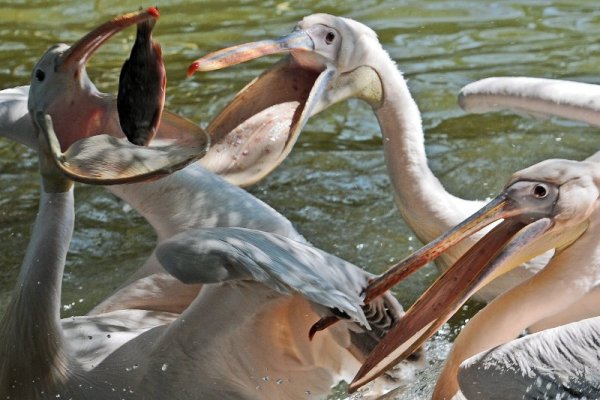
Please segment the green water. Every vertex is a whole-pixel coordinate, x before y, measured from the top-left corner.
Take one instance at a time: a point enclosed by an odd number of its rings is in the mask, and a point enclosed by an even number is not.
[[[483,199],[495,194],[514,171],[549,157],[582,159],[597,149],[600,139],[595,129],[563,120],[536,121],[509,115],[466,115],[456,104],[456,92],[470,81],[493,75],[523,75],[569,79],[598,83],[600,12],[595,1],[427,1],[316,1],[299,3],[287,1],[217,1],[166,1],[158,3],[162,14],[154,36],[162,45],[168,76],[167,108],[206,124],[242,86],[276,60],[267,58],[226,70],[185,79],[187,65],[205,52],[236,43],[272,37],[289,32],[301,17],[318,11],[352,17],[372,27],[408,79],[411,90],[422,111],[430,166],[449,191],[465,198]],[[310,121],[289,159],[281,167],[249,190],[288,217],[309,240],[319,247],[375,272],[406,255],[419,244],[395,209],[384,164],[378,125],[369,107],[355,100],[334,107]],[[83,314],[105,297],[142,263],[154,246],[155,235],[143,219],[103,189],[77,185],[76,228],[66,269],[63,298],[64,316]],[[72,43],[98,24],[122,12],[136,10],[141,3],[129,1],[63,1],[3,1],[0,16],[0,89],[27,84],[33,64],[49,46],[57,42]],[[21,146],[2,139],[0,149],[0,314],[5,311],[37,210],[38,186],[36,155]],[[92,60],[87,70],[101,91],[116,93],[119,71],[132,43],[134,28],[113,38]],[[427,398],[453,335],[478,306],[470,303],[429,343],[429,367],[407,389],[406,398]],[[413,301],[438,274],[430,267],[394,291],[405,305]]]

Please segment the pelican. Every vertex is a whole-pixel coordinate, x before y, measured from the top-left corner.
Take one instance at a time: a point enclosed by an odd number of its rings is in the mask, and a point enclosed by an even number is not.
[[[383,334],[401,315],[403,309],[391,294],[363,308],[359,293],[371,276],[359,268],[305,244],[264,232],[230,228],[186,232],[163,243],[158,251],[159,259],[183,282],[209,284],[182,314],[137,310],[118,311],[90,316],[59,319],[62,274],[73,229],[73,182],[63,174],[52,156],[48,139],[55,135],[51,117],[37,111],[34,116],[39,132],[39,154],[42,185],[39,211],[11,303],[0,325],[0,394],[3,398],[28,398],[128,399],[163,398],[192,399],[200,395],[207,399],[268,399],[323,398],[340,378],[349,376]],[[347,324],[311,340],[308,334],[312,325],[327,315],[344,315]],[[132,173],[132,179],[146,178]]]
[[[393,188],[396,202],[402,216],[421,241],[427,243],[483,206],[484,202],[465,200],[448,193],[428,167],[424,143],[424,136],[419,109],[411,95],[404,77],[377,39],[376,33],[366,26],[354,20],[325,14],[316,14],[306,17],[298,23],[292,34],[275,40],[266,40],[221,50],[205,56],[191,64],[188,72],[207,71],[222,68],[269,54],[289,52],[291,56],[277,64],[276,68],[282,65],[298,71],[297,76],[308,78],[312,77],[313,90],[304,109],[313,115],[336,103],[352,97],[360,98],[370,104],[378,119],[383,137],[384,156]],[[479,291],[477,297],[487,301],[530,276],[541,268],[548,259],[543,257],[532,261],[491,283]],[[477,238],[467,240],[437,259],[438,266],[443,270],[456,261]],[[294,86],[300,79],[287,81],[288,86]]]
[[[599,152],[583,161],[559,160],[547,160],[514,174],[501,194],[475,214],[410,257],[396,270],[392,270],[372,281],[366,290],[366,297],[376,297],[377,287],[383,290],[391,280],[392,275],[416,268],[439,254],[468,235],[499,219],[503,219],[434,283],[413,305],[399,322],[379,344],[362,367],[351,385],[351,390],[359,387],[408,354],[436,331],[480,286],[540,253],[552,248],[557,250],[547,266],[528,280],[497,297],[469,321],[456,339],[440,376],[433,395],[434,399],[451,399],[458,391],[457,373],[461,362],[474,355],[515,339],[528,327],[540,320],[569,309],[589,295],[597,300],[600,287],[598,233],[600,194]],[[588,303],[589,309],[583,314],[599,315],[597,303]],[[581,316],[578,310],[573,310],[576,318]]]
[[[460,89],[459,96],[459,104],[465,111],[473,113],[482,113],[506,110],[522,115],[531,116],[538,118],[553,117],[559,117],[583,122],[593,126],[600,126],[600,86],[588,83],[554,79],[527,77],[490,77],[473,82]],[[589,293],[571,308],[538,322],[529,329],[534,332],[551,327],[565,324],[572,321],[596,315],[595,307],[589,307],[596,302],[595,293]]]

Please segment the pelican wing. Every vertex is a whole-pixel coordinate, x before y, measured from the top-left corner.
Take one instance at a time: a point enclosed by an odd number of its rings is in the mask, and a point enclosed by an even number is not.
[[[460,367],[459,380],[461,390],[468,399],[484,398],[488,399],[505,398],[600,398],[600,317],[595,317],[523,337],[477,355],[463,362]]]
[[[600,126],[600,86],[592,84],[562,80],[522,77],[491,77],[474,82],[462,88],[459,95],[459,104],[466,111],[474,113],[481,113],[504,110],[509,110],[516,113],[542,117],[556,116],[572,120],[585,122],[594,126]]]
[[[21,86],[5,89],[0,91],[0,136],[14,140],[31,148],[37,148],[37,137],[27,107],[28,100],[29,86]]]
[[[162,242],[158,247],[156,253],[158,259],[167,271],[185,283],[213,283],[237,280],[256,280],[283,294],[289,294],[293,291],[301,294],[311,301],[331,309],[339,311],[369,328],[366,316],[361,308],[363,304],[360,294],[370,276],[367,272],[339,258],[306,244],[278,235],[260,231],[240,228],[191,229]]]

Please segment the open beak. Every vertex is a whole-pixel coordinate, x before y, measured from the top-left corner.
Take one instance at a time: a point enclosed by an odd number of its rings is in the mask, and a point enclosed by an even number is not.
[[[131,26],[152,18],[156,19],[160,16],[158,11],[155,7],[151,7],[144,11],[125,14],[117,17],[101,25],[87,34],[66,51],[62,56],[58,63],[57,68],[60,71],[75,67],[82,68],[89,60],[92,55],[100,46],[117,33]]]
[[[189,76],[197,71],[209,71],[227,67],[268,55],[282,53],[291,53],[244,88],[207,128],[212,144],[211,152],[199,162],[234,184],[245,186],[255,183],[276,168],[288,155],[309,118],[335,103],[350,97],[360,97],[359,91],[366,85],[373,84],[380,87],[379,78],[371,68],[359,68],[360,72],[352,71],[351,76],[356,78],[354,84],[332,64],[320,60],[314,51],[314,44],[307,31],[297,30],[288,35],[274,40],[267,40],[235,46],[209,54],[193,62],[188,69]]]
[[[360,369],[349,387],[351,393],[382,374],[416,350],[430,337],[480,288],[498,276],[521,264],[524,259],[529,259],[553,247],[551,241],[538,240],[554,226],[552,218],[555,201],[547,202],[543,209],[524,202],[515,201],[531,182],[514,183],[486,206],[465,221],[413,254],[384,274],[371,282],[365,291],[365,303],[376,297],[428,262],[436,258],[453,245],[490,224],[501,219],[488,233],[465,253],[455,264],[442,274],[426,292],[418,299],[371,353]],[[554,186],[552,196],[558,197],[558,189]]]
[[[108,96],[99,96],[99,105],[90,104],[97,109],[93,116],[94,119],[109,121],[93,129],[72,127],[73,123],[65,122],[62,114],[75,113],[73,109],[62,106],[47,110],[30,110],[32,119],[40,132],[59,138],[54,145],[50,146],[55,161],[66,175],[76,181],[99,184],[118,184],[138,181],[167,174],[182,168],[205,155],[210,144],[210,139],[205,131],[196,124],[187,119],[167,111],[163,112],[156,139],[151,142],[146,150],[141,152],[133,149],[123,140],[115,139],[123,135],[118,123],[116,100]],[[101,25],[87,34],[68,49],[57,59],[55,69],[60,73],[77,77],[84,72],[86,64],[97,49],[110,38],[124,29],[142,22],[159,18],[158,9],[151,7],[144,11],[121,15]],[[56,126],[56,135],[51,120],[46,114],[51,114]],[[73,89],[65,86],[65,92]],[[108,112],[108,117],[101,115]],[[88,101],[87,97],[80,101]]]
[[[50,158],[55,162],[61,172],[71,180],[90,184],[107,185],[130,183],[155,179],[172,173],[188,165],[206,152],[207,148],[204,143],[180,143],[176,145],[145,147],[134,145],[125,138],[118,138],[105,134],[97,135],[75,141],[65,153],[61,152],[60,145],[52,125],[52,117],[38,110],[33,117],[40,140],[46,140],[44,148],[48,149]]]

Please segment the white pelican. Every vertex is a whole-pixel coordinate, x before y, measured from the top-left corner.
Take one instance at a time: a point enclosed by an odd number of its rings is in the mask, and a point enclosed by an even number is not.
[[[0,325],[0,398],[145,399],[149,398],[202,399],[274,399],[323,398],[340,378],[348,378],[382,335],[401,316],[402,308],[391,294],[363,309],[360,294],[370,275],[359,268],[305,244],[264,232],[228,228],[193,231],[189,248],[186,233],[163,243],[158,255],[181,280],[192,283],[225,283],[208,285],[182,314],[141,310],[125,310],[85,317],[74,317],[60,321],[61,286],[65,260],[73,228],[73,183],[63,175],[51,155],[47,137],[54,135],[50,117],[38,112],[34,116],[40,132],[39,154],[42,189],[38,216],[10,305]],[[321,317],[334,314],[348,318],[346,324],[309,340],[310,329]],[[130,168],[137,170],[134,160]]]
[[[397,205],[404,219],[421,241],[427,243],[483,206],[484,202],[461,199],[447,192],[428,166],[426,157],[420,112],[400,71],[379,42],[375,33],[369,28],[355,20],[324,14],[316,14],[304,18],[290,35],[274,40],[268,40],[237,46],[212,53],[194,62],[189,69],[190,74],[197,70],[207,71],[221,68],[273,53],[291,52],[291,57],[281,62],[308,79],[313,74],[314,88],[305,109],[314,114],[340,101],[353,97],[361,98],[370,104],[378,119],[383,137],[384,154],[394,192]],[[547,260],[547,256],[532,261],[491,283],[478,292],[478,297],[487,301],[530,276],[541,268]],[[453,263],[477,238],[467,241],[442,256],[437,262],[443,270]]]
[[[499,219],[503,219],[434,283],[418,300],[371,354],[352,384],[351,388],[359,387],[408,354],[436,331],[481,285],[540,253],[552,248],[557,250],[547,266],[528,280],[497,297],[469,321],[456,339],[433,394],[434,399],[452,398],[458,391],[457,373],[460,363],[472,356],[514,339],[525,329],[538,321],[573,307],[590,293],[597,299],[600,287],[600,249],[598,243],[600,192],[600,152],[584,161],[547,160],[514,174],[503,192],[473,216],[408,258],[401,268],[412,269],[435,257],[466,236]],[[388,275],[384,274],[373,283],[385,288]],[[597,304],[587,304],[597,314],[600,309]],[[580,317],[579,310],[573,310],[576,317]]]
[[[586,83],[554,79],[527,77],[514,77],[491,77],[470,83],[461,89],[459,95],[459,104],[465,111],[473,113],[482,113],[506,110],[521,114],[540,118],[547,117],[559,117],[584,122],[593,126],[600,126],[600,85]],[[571,308],[538,322],[529,328],[533,332],[564,324],[579,319],[597,315],[596,308],[589,305],[596,303],[596,294],[592,292],[584,297]]]

